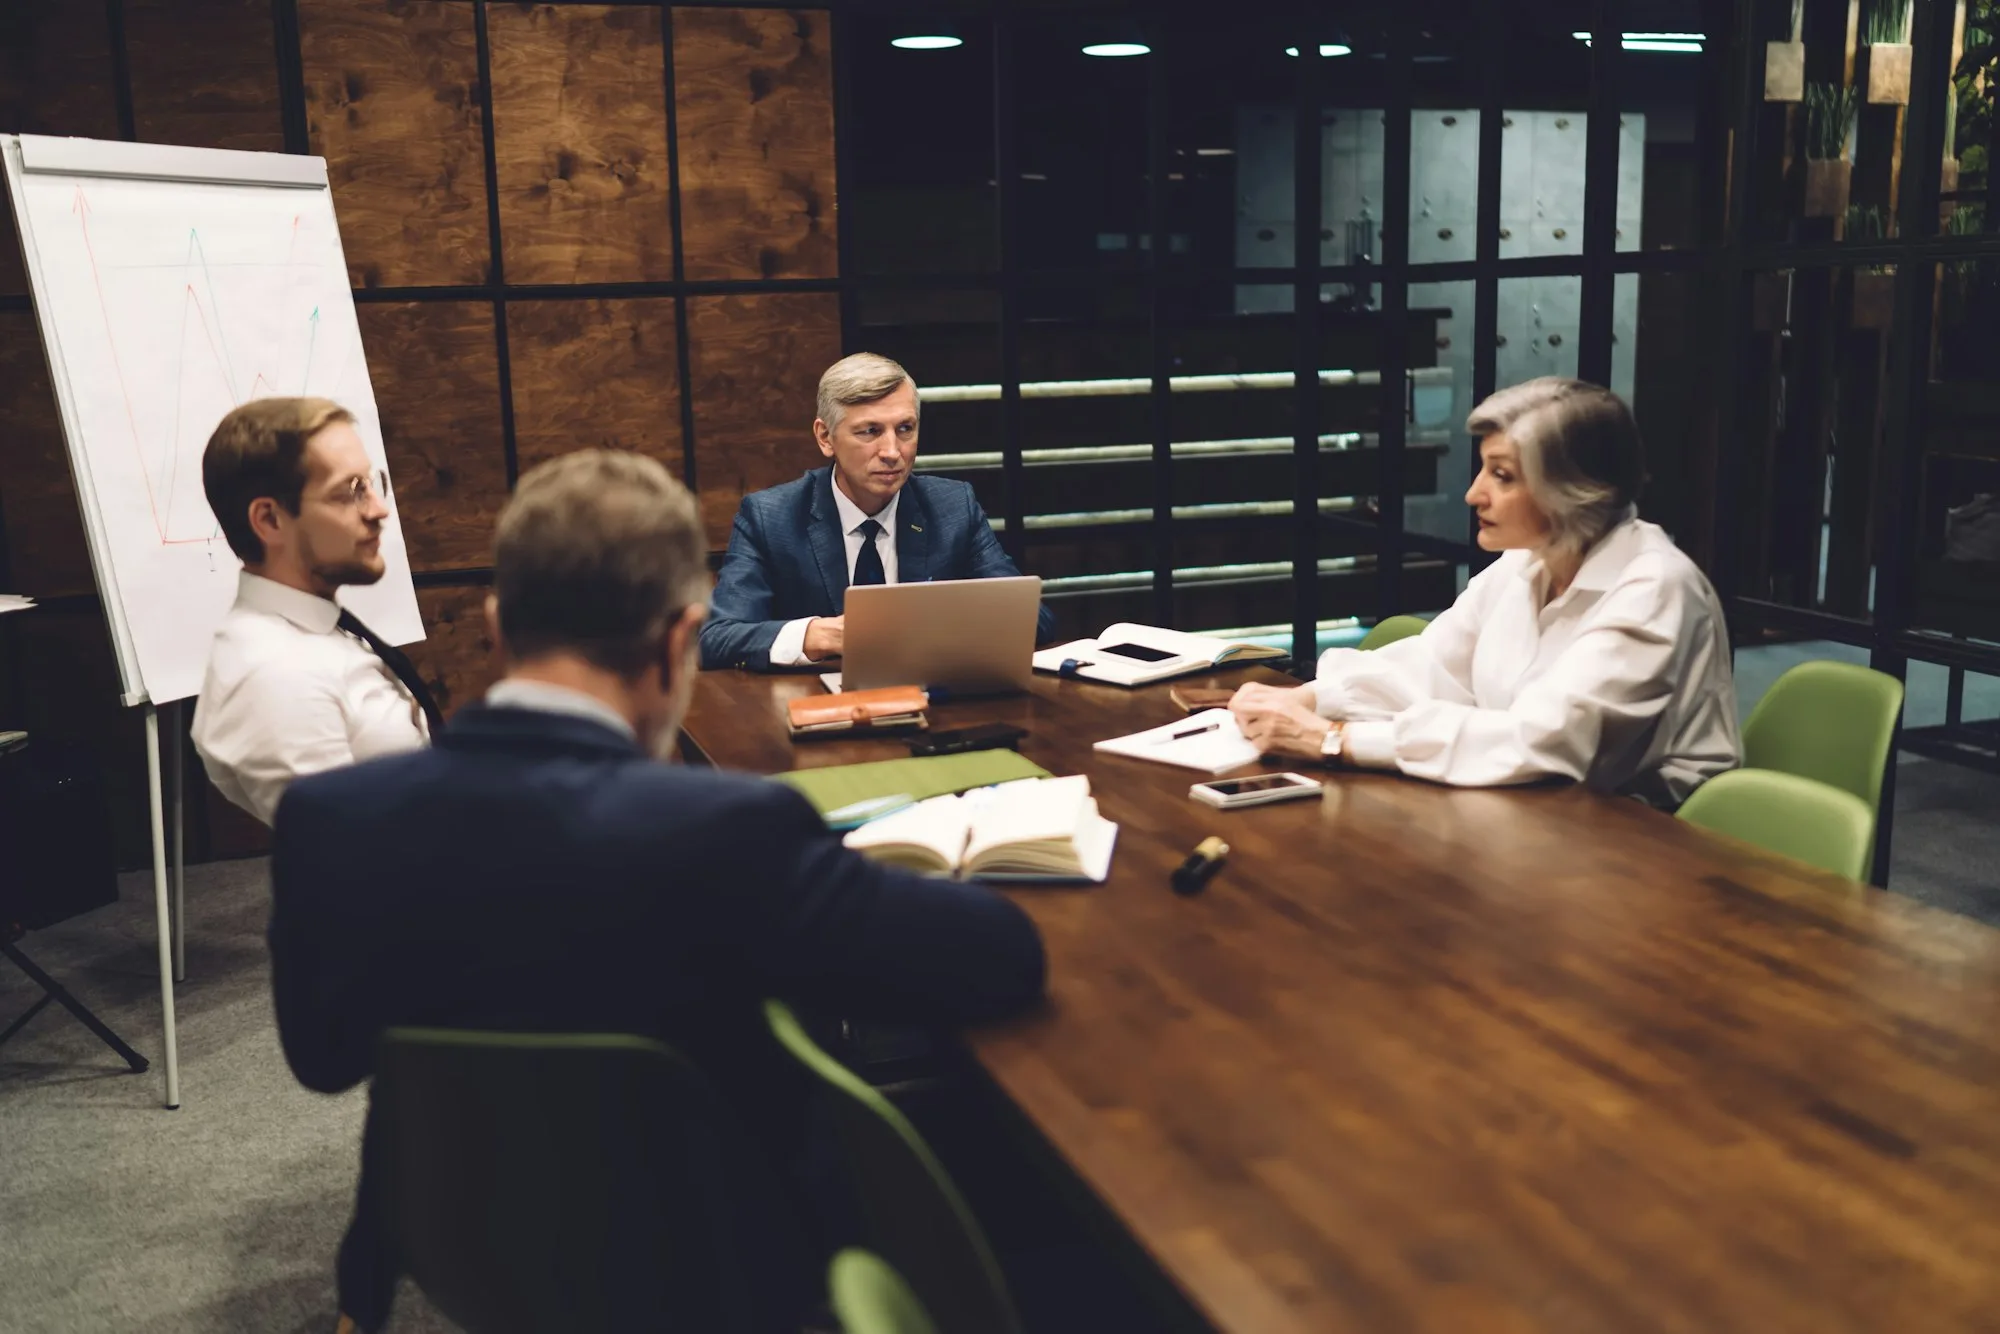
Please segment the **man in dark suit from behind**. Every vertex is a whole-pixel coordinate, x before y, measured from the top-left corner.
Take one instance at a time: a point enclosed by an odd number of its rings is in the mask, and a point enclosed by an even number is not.
[[[827,465],[788,483],[747,495],[740,504],[712,602],[712,614],[700,633],[702,667],[768,669],[802,666],[840,656],[844,642],[844,598],[849,585],[1018,577],[968,483],[914,473],[921,406],[916,385],[901,364],[875,353],[856,353],[830,366],[819,383],[813,434]],[[1043,606],[1038,616],[1037,643],[1053,636],[1054,616]]]
[[[278,1028],[290,1067],[307,1087],[336,1093],[369,1078],[382,1031],[400,1025],[647,1033],[679,1047],[744,1106],[756,1102],[757,1005],[768,995],[851,1016],[955,1027],[1030,1006],[1042,993],[1045,958],[1035,929],[1017,907],[984,889],[924,879],[866,861],[844,849],[795,791],[765,780],[664,764],[690,699],[708,579],[694,498],[656,463],[628,453],[586,450],[546,463],[525,477],[499,520],[488,622],[507,672],[483,701],[460,710],[431,748],[296,781],[276,811],[270,938]],[[396,1267],[375,1226],[365,1148],[362,1187],[338,1266],[343,1328],[380,1329],[393,1299]]]

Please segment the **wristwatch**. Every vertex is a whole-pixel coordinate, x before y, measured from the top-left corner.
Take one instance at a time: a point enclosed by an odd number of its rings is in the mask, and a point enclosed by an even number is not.
[[[1330,724],[1328,731],[1322,739],[1321,748],[1322,759],[1329,765],[1339,765],[1342,756],[1344,736],[1344,723],[1339,721],[1335,721]]]

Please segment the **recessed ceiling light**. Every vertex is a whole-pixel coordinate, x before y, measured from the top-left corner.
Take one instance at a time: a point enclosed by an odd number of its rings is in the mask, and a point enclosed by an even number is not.
[[[1318,46],[1318,54],[1324,58],[1331,58],[1349,55],[1352,51],[1352,47],[1348,45],[1339,43],[1323,43]],[[1286,54],[1291,57],[1297,57],[1300,53],[1300,48],[1293,46],[1289,46],[1284,49]]]
[[[1132,42],[1107,42],[1086,45],[1081,48],[1083,54],[1087,56],[1107,58],[1136,57],[1150,54],[1151,47],[1142,43]]]
[[[1194,150],[1196,157],[1214,157],[1233,156],[1235,152],[1234,148],[1221,147],[1219,148],[1198,148]]]
[[[890,44],[894,47],[902,49],[924,51],[950,49],[963,45],[962,39],[955,36],[937,34],[939,35],[911,35],[892,39]]]

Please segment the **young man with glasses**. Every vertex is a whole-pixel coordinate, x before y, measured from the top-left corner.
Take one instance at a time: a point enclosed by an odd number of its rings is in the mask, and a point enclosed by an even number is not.
[[[380,541],[388,511],[388,480],[368,455],[347,410],[326,399],[271,397],[244,403],[225,417],[207,443],[202,466],[206,497],[224,536],[244,566],[235,603],[218,630],[193,722],[192,738],[213,783],[230,800],[268,825],[287,786],[297,777],[424,746],[442,716],[406,656],[377,637],[333,599],[340,586],[373,584],[385,573]]]

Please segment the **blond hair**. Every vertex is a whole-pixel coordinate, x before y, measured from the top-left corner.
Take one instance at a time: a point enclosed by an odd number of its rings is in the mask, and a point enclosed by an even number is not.
[[[311,438],[330,425],[355,421],[352,413],[330,400],[316,397],[266,397],[252,400],[233,409],[218,424],[205,446],[202,464],[203,487],[211,510],[232,551],[248,565],[262,563],[266,553],[248,518],[249,507],[258,499],[271,498],[288,514],[298,515],[305,481],[304,451]]]
[[[1642,489],[1645,475],[1643,443],[1629,407],[1615,393],[1598,385],[1560,377],[1541,377],[1498,391],[1479,404],[1469,416],[1466,430],[1477,438],[1503,433],[1516,445],[1524,482],[1550,524],[1552,548],[1581,553],[1631,514]]]
[[[556,652],[571,652],[604,669],[635,679],[656,659],[662,637],[684,609],[705,600],[709,588],[704,535],[694,495],[653,459],[623,451],[589,448],[541,464],[523,476],[497,522],[493,579],[501,632],[513,657],[525,660]]]
[[[880,354],[860,352],[842,358],[824,372],[819,382],[816,399],[816,416],[830,431],[838,426],[848,407],[874,402],[894,392],[906,382],[915,391],[914,380],[898,362]],[[914,411],[920,416],[921,400]]]

